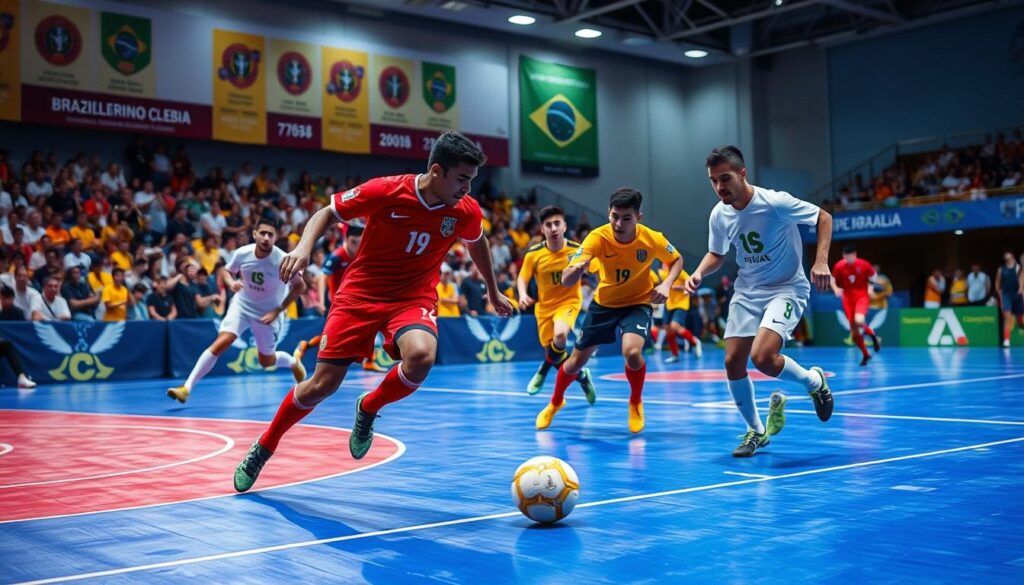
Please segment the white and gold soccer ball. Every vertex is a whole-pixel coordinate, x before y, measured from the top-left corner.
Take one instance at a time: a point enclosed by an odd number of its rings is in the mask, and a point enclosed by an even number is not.
[[[511,487],[513,503],[527,517],[537,522],[544,523],[556,522],[569,515],[576,505],[579,495],[579,479],[573,468],[567,463],[557,458],[548,456],[539,456],[527,460],[516,470]]]

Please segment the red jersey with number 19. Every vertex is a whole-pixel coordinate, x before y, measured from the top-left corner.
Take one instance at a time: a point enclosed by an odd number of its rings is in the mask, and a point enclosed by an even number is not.
[[[478,204],[471,196],[464,196],[455,207],[447,207],[443,202],[428,207],[417,187],[418,174],[373,179],[348,191],[336,193],[332,196],[331,208],[342,221],[365,216],[366,222],[359,253],[347,270],[338,294],[362,301],[397,302],[428,298],[436,305],[440,266],[456,238],[473,242],[482,236],[482,214]]]

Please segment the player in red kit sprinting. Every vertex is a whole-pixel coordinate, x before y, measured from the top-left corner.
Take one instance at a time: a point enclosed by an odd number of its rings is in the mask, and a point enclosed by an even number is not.
[[[337,390],[351,364],[371,355],[378,330],[385,335],[385,350],[399,360],[376,389],[357,398],[355,423],[348,446],[354,459],[361,459],[372,445],[374,421],[380,409],[411,394],[422,384],[433,364],[437,351],[436,290],[441,264],[455,239],[462,239],[485,280],[489,301],[501,317],[512,314],[511,302],[497,289],[479,204],[468,195],[470,184],[487,158],[475,144],[458,132],[446,132],[439,137],[431,150],[426,174],[377,178],[345,192],[334,193],[330,205],[311,217],[296,248],[284,257],[279,274],[284,282],[307,267],[314,244],[333,221],[367,218],[359,253],[349,267],[329,312],[320,342],[317,365],[313,377],[289,390],[270,425],[235,470],[234,486],[239,493],[250,489],[286,431]]]
[[[868,288],[876,272],[870,263],[857,257],[855,246],[848,243],[843,250],[843,259],[837,262],[832,270],[833,278],[833,290],[837,296],[841,296],[845,313],[848,320],[853,341],[862,352],[861,366],[867,365],[871,357],[865,345],[864,334],[870,336],[876,353],[881,349],[880,339],[872,328],[865,323],[869,304]]]

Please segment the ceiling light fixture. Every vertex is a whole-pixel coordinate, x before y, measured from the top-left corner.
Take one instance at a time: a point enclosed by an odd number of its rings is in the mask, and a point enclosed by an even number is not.
[[[684,52],[684,55],[689,58],[698,59],[706,57],[709,53],[707,51],[696,49],[692,49]]]
[[[583,28],[575,31],[575,36],[582,38],[589,39],[600,37],[602,34],[602,32],[597,30],[587,28]]]
[[[513,24],[518,25],[524,26],[533,24],[536,22],[536,18],[526,15],[517,14],[512,16],[508,18],[508,22]]]

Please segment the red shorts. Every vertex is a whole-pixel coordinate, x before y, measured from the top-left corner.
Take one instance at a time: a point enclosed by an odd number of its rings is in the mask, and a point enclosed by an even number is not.
[[[376,335],[379,331],[385,335],[384,348],[393,359],[400,359],[400,353],[395,343],[396,337],[409,328],[425,330],[437,338],[436,303],[431,299],[395,302],[370,302],[339,298],[332,304],[323,330],[318,353],[318,361],[359,361],[373,355]]]
[[[848,294],[844,293],[842,299],[844,311],[847,318],[850,323],[854,323],[854,317],[857,313],[866,317],[869,305],[869,297],[867,293],[862,293]]]

